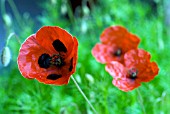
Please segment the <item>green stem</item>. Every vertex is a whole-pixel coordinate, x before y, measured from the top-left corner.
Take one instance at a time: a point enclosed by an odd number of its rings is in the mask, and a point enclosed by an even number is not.
[[[2,15],[6,14],[6,10],[4,9],[6,9],[5,6],[5,0],[1,0],[1,13]]]
[[[139,96],[139,101],[144,114],[146,114],[145,107],[144,109],[143,99],[139,90],[140,89],[136,89]]]
[[[97,112],[94,108],[93,106],[88,99],[84,93],[81,89],[77,82],[76,81],[72,75],[71,78],[75,84],[79,91],[87,102],[91,108],[94,112],[96,114],[97,114]]]
[[[67,5],[66,3],[68,10],[68,15],[71,22],[72,23],[74,23],[75,19],[74,18],[73,10],[71,6],[70,0],[67,0]]]
[[[10,33],[6,41],[6,46],[7,46],[10,40],[14,35],[19,44],[21,44],[21,42],[18,37],[15,33]]]
[[[14,2],[12,1],[14,0],[7,0],[13,12],[18,24],[21,28],[23,27],[21,23],[22,23],[22,19],[16,6]]]

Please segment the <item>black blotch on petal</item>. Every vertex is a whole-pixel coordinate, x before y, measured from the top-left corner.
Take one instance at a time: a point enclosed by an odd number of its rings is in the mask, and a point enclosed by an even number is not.
[[[73,57],[70,61],[71,65],[70,63],[69,71],[71,72],[73,68]]]
[[[62,77],[62,75],[55,74],[51,74],[47,76],[47,79],[54,80],[56,80]]]
[[[67,52],[67,48],[65,46],[61,41],[57,39],[58,40],[55,40],[52,44],[56,51],[61,52],[65,52],[66,53]]]
[[[50,67],[50,55],[45,53],[41,55],[38,60],[38,63],[41,68],[45,68],[46,69]]]

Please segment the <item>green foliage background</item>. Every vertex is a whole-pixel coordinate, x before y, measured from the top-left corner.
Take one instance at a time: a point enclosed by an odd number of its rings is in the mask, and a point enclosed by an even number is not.
[[[99,114],[144,114],[145,112],[148,114],[166,114],[170,113],[169,109],[170,105],[170,75],[169,77],[170,69],[170,56],[169,52],[170,46],[170,39],[168,33],[169,28],[164,22],[165,18],[164,11],[164,1],[159,0],[155,0],[157,4],[157,10],[151,8],[150,3],[133,0],[98,0],[97,3],[90,2],[92,6],[90,10],[84,3],[78,11],[77,16],[71,11],[71,7],[69,5],[70,1],[58,0],[47,0],[41,3],[41,7],[43,8],[42,15],[38,15],[37,19],[40,23],[39,29],[43,25],[59,26],[69,31],[74,36],[76,36],[79,42],[78,61],[76,73],[73,75]],[[40,83],[36,80],[29,80],[22,77],[18,69],[16,62],[20,46],[16,40],[12,39],[9,44],[12,54],[12,60],[10,66],[6,68],[4,68],[0,76],[0,113],[3,114],[19,113],[24,114],[26,113],[31,114],[87,114],[92,114],[93,112],[77,89],[72,80],[70,80],[69,84],[64,86],[47,85]],[[105,70],[104,65],[97,63],[93,56],[91,54],[91,50],[96,43],[99,42],[99,38],[102,31],[107,27],[112,26],[113,25],[121,25],[127,28],[131,32],[139,36],[141,40],[139,47],[150,52],[152,56],[152,60],[157,62],[160,69],[159,73],[155,78],[155,79],[148,83],[144,83],[139,88],[129,92],[124,92],[112,85],[112,78]],[[15,32],[22,42],[30,35],[36,32],[34,25],[35,21],[31,17],[27,16],[25,17],[20,14],[19,13],[18,18],[14,17],[11,27],[6,26],[7,35],[11,32]],[[18,19],[21,20],[21,26],[16,26],[18,23]],[[67,18],[63,15],[66,13],[68,14]]]

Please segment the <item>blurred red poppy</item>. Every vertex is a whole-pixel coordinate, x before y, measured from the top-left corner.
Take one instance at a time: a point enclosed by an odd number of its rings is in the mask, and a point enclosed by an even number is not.
[[[25,78],[33,79],[34,78],[41,82],[45,83],[46,84],[52,84],[59,85],[68,84],[71,75],[75,72],[77,60],[77,54],[78,42],[76,38],[71,36],[68,32],[58,27],[50,26],[45,26],[41,28],[40,28],[37,33],[32,35],[28,37],[24,43],[22,45],[19,52],[18,59],[18,66],[21,73]]]
[[[109,72],[110,75],[114,77],[113,84],[123,91],[127,91],[132,90],[136,88],[141,85],[141,82],[148,82],[152,80],[158,73],[159,69],[156,63],[154,62],[150,62],[150,59],[151,57],[149,53],[143,50],[139,49],[134,49],[136,50],[131,50],[127,52],[124,56],[124,65],[118,62],[114,61],[111,62],[106,65],[106,71]]]
[[[123,57],[126,52],[132,49],[137,49],[138,45],[140,41],[140,40],[137,36],[130,33],[126,30],[126,28],[119,26],[113,26],[106,28],[102,33],[100,37],[101,43],[96,44],[92,50],[92,54],[96,59],[99,62],[103,63],[107,63],[113,61],[118,61],[122,63],[123,63]]]

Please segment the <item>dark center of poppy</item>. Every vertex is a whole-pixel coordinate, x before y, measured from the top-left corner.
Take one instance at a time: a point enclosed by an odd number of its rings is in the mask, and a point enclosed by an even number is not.
[[[51,65],[55,65],[56,67],[60,67],[64,65],[65,64],[63,58],[59,55],[61,54],[54,54],[50,59],[50,63]]]
[[[117,57],[121,56],[122,52],[123,51],[119,48],[114,52],[114,56],[119,56]]]
[[[48,54],[45,53],[41,55],[38,60],[38,63],[41,68],[46,68],[44,69],[50,68],[48,67],[55,65],[53,66],[59,67],[63,66],[65,64],[64,60],[61,56],[60,54],[55,54],[51,56]]]
[[[129,78],[132,79],[136,79],[137,77],[138,72],[137,69],[133,68],[129,70]]]

